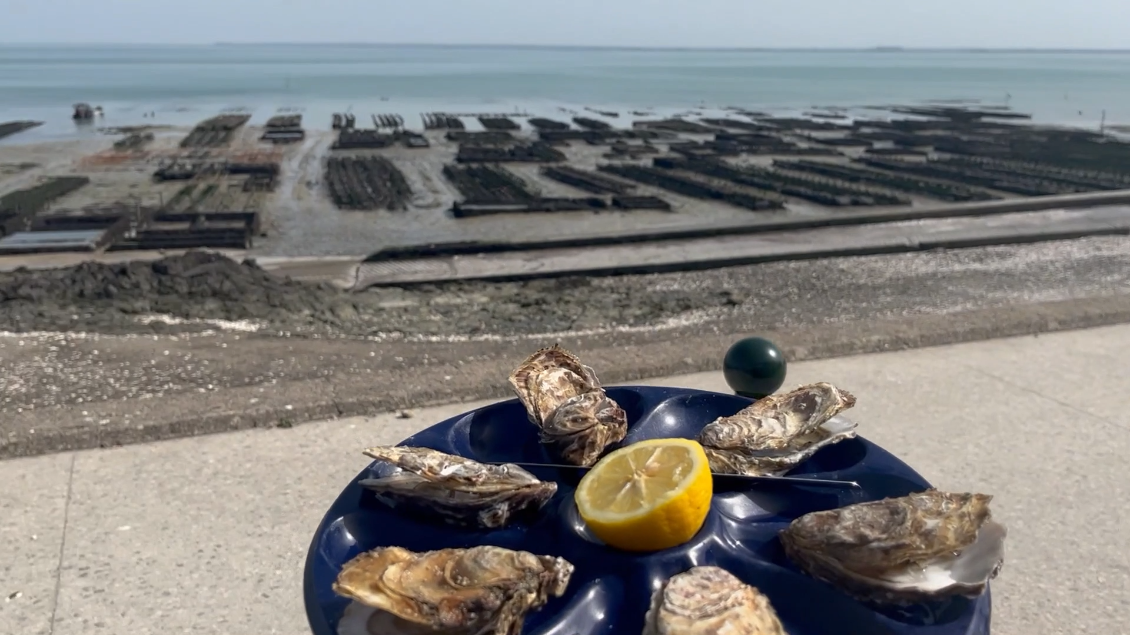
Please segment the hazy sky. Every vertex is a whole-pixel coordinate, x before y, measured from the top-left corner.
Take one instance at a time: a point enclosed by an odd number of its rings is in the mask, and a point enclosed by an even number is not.
[[[888,45],[915,47],[1130,48],[1130,0],[485,0],[0,0],[0,44],[45,42],[108,43],[319,42],[546,44],[717,47],[866,47]]]

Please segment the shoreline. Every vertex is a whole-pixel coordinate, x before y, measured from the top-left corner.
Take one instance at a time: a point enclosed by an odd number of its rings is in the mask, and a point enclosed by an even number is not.
[[[94,131],[106,122],[95,121],[88,137],[78,140],[0,146],[0,195],[32,186],[44,177],[76,175],[90,178],[93,184],[50,204],[50,210],[81,210],[85,208],[163,209],[200,181],[191,209],[249,212],[262,231],[246,235],[245,244],[199,244],[203,248],[244,250],[252,257],[330,257],[374,254],[390,248],[446,242],[536,242],[545,236],[581,242],[591,236],[694,231],[701,227],[827,219],[855,214],[856,209],[887,213],[927,211],[947,202],[930,190],[896,189],[881,181],[899,173],[859,163],[871,154],[892,150],[888,142],[868,140],[871,150],[839,144],[871,125],[853,126],[844,109],[826,108],[828,119],[813,111],[792,117],[734,109],[685,111],[677,118],[590,109],[556,113],[555,121],[593,121],[612,127],[602,140],[545,141],[549,132],[535,130],[536,117],[510,117],[519,129],[507,134],[513,145],[548,143],[560,163],[510,162],[498,166],[521,181],[532,195],[583,207],[594,195],[572,183],[546,177],[544,165],[560,165],[628,185],[631,194],[666,204],[670,210],[561,211],[536,214],[501,213],[470,218],[452,217],[466,193],[444,170],[460,161],[470,142],[454,141],[450,130],[411,132],[429,148],[404,147],[394,139],[398,129],[369,128],[362,112],[359,126],[394,140],[350,150],[334,149],[338,132],[320,129],[327,123],[298,112],[301,138],[295,143],[272,144],[261,141],[268,128],[242,120],[227,144],[201,149],[215,160],[271,163],[278,174],[268,192],[220,195],[243,183],[238,179],[158,182],[147,176],[155,167],[193,155],[190,149],[177,146],[196,133],[184,125],[154,130],[154,137],[133,150],[116,149],[127,138]],[[340,209],[326,165],[333,159],[354,170],[374,156],[389,162],[406,184],[405,211]],[[757,210],[673,189],[667,185],[601,173],[606,165],[646,166],[681,153],[691,158],[671,168],[695,187],[731,180],[723,189],[767,202],[769,209]],[[743,171],[758,170],[756,186],[736,185],[731,175],[706,174],[686,148],[710,149],[724,134],[728,140],[778,137],[777,146],[751,146],[735,154],[718,145],[712,157]],[[930,122],[924,114],[969,111],[969,104],[888,108],[891,119],[874,119],[876,125],[891,121]],[[1066,136],[1090,134],[1082,130],[1048,127],[1025,121],[1002,129],[1018,135],[1050,130]],[[1038,200],[1020,192],[957,186],[994,200]],[[840,170],[851,168],[846,177],[799,173],[794,165],[812,163]],[[837,207],[836,198],[860,193],[872,198],[879,193],[894,202],[849,203],[858,207]],[[469,139],[485,126],[486,116],[460,116]],[[878,159],[917,160],[924,150],[908,148],[908,155],[874,154]],[[880,126],[868,139],[900,138],[906,134]],[[803,198],[808,190],[840,193]],[[802,177],[802,190],[789,190],[790,183]],[[403,124],[408,131],[416,127],[408,117]]]
[[[1102,169],[1130,157],[1130,144],[1111,143],[1095,134],[988,122],[975,112],[946,106],[932,119],[912,118],[854,126],[827,120],[781,118],[743,111],[723,118],[689,117],[602,130],[587,113],[554,121],[481,115],[475,119],[490,133],[469,132],[453,115],[437,114],[424,132],[403,132],[399,119],[373,114],[373,128],[346,129],[337,135],[305,129],[296,114],[279,115],[280,126],[265,131],[232,112],[204,120],[185,135],[103,137],[87,141],[87,154],[78,158],[65,146],[33,149],[11,161],[37,160],[38,166],[0,175],[0,192],[9,210],[0,247],[20,253],[0,258],[0,292],[15,301],[0,302],[0,329],[17,332],[61,331],[153,335],[200,332],[216,321],[259,323],[264,331],[315,337],[373,337],[374,341],[590,332],[612,329],[663,330],[752,309],[772,292],[801,304],[810,292],[848,304],[886,302],[891,289],[878,286],[856,300],[825,284],[863,266],[854,284],[869,287],[892,276],[893,263],[938,262],[938,279],[967,276],[948,265],[1002,253],[1053,259],[1049,289],[1063,290],[1060,270],[1099,271],[1110,281],[1129,241],[1119,236],[1084,236],[1127,233],[1130,207],[1113,206],[1130,188],[1130,174]],[[365,263],[344,254],[373,254],[388,246],[438,244],[434,251],[448,249],[453,238],[467,254]],[[695,240],[653,240],[739,225],[759,226],[760,233]],[[550,248],[483,255],[482,245],[529,245]],[[1027,289],[1031,280],[1001,264],[1012,287]],[[1112,261],[1082,255],[1078,245],[1100,246]],[[561,250],[561,243],[589,244],[595,235],[612,245]],[[271,131],[298,137],[295,143],[264,143]],[[946,288],[957,310],[976,300]],[[460,206],[494,212],[470,218],[453,213]],[[644,234],[637,248],[615,237]],[[983,246],[1045,240],[1025,248]],[[935,284],[930,277],[915,277],[915,289]]]
[[[810,113],[832,113],[846,117],[842,122],[886,117],[913,118],[893,111],[906,106],[927,107],[945,106],[996,109],[1009,107],[979,99],[924,99],[902,103],[861,103],[850,105],[788,105],[756,104],[741,107],[695,103],[661,106],[613,102],[588,104],[539,100],[469,103],[453,103],[436,100],[401,100],[385,103],[375,95],[363,116],[363,127],[369,127],[368,112],[397,114],[405,118],[407,129],[420,129],[421,116],[432,112],[461,111],[469,114],[492,111],[525,119],[533,117],[564,118],[579,114],[605,120],[617,126],[628,128],[636,121],[686,117],[721,117],[748,110],[776,117],[821,120]],[[40,125],[0,138],[0,150],[44,144],[83,141],[109,134],[116,129],[149,128],[168,134],[188,133],[201,119],[224,112],[246,112],[252,115],[247,127],[262,131],[269,118],[285,110],[304,115],[303,128],[314,133],[333,133],[330,114],[343,109],[342,100],[316,99],[292,103],[278,97],[244,106],[238,102],[188,101],[181,105],[133,104],[123,102],[108,102],[107,115],[91,124],[77,124],[69,118],[70,107],[63,104],[0,110],[0,123],[28,120]],[[1102,123],[1102,119],[1087,120],[1047,117],[1031,112],[1025,125],[1068,131],[1096,131]],[[1105,121],[1107,131],[1117,137],[1130,137],[1130,119],[1116,120]],[[158,116],[150,119],[134,114],[154,110]],[[616,112],[618,117],[602,118],[600,112]],[[468,130],[483,130],[476,123],[470,122]]]

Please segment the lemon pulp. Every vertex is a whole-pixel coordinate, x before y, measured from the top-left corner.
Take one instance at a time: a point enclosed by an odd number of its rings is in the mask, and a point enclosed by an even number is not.
[[[593,534],[611,546],[630,551],[652,551],[674,547],[691,539],[705,523],[712,495],[712,478],[707,457],[701,446],[693,440],[677,438],[644,441],[619,449],[602,458],[581,480],[575,494],[578,512]]]

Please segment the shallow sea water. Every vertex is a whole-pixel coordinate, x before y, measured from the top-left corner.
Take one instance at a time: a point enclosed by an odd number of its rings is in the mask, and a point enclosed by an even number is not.
[[[519,112],[562,117],[561,107],[582,112],[585,106],[622,113],[612,122],[627,126],[633,110],[667,116],[687,109],[737,107],[795,114],[817,107],[842,107],[855,115],[866,116],[869,106],[948,100],[1010,106],[1033,115],[1041,122],[1094,127],[1104,118],[1108,124],[1130,124],[1130,53],[1059,52],[779,51],[328,45],[96,46],[0,46],[0,120],[36,119],[47,125],[19,136],[21,144],[80,135],[70,117],[73,102],[88,102],[105,108],[104,126],[149,123],[188,125],[229,107],[253,111],[252,124],[262,123],[279,108],[301,108],[308,128],[329,126],[331,113],[352,110],[366,127],[371,113],[397,113],[418,127],[420,112]]]

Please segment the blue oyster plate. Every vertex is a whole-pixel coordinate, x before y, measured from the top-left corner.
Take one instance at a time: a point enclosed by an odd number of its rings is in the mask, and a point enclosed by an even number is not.
[[[827,446],[789,474],[858,482],[862,490],[777,485],[740,491],[716,489],[709,515],[700,533],[684,545],[664,551],[640,554],[615,550],[589,536],[575,510],[573,495],[578,475],[550,468],[531,469],[539,478],[558,482],[558,492],[536,517],[496,531],[464,530],[401,515],[377,502],[357,481],[387,473],[387,465],[375,461],[348,484],[327,512],[314,535],[305,564],[304,599],[310,627],[315,635],[336,635],[336,626],[349,600],[334,594],[330,586],[345,563],[361,553],[381,546],[399,546],[415,551],[490,545],[565,558],[576,567],[565,595],[528,614],[523,635],[631,635],[641,633],[651,594],[667,578],[702,564],[722,567],[767,595],[790,635],[989,635],[991,604],[989,590],[976,599],[952,598],[935,604],[897,608],[868,606],[803,573],[785,555],[776,535],[795,518],[806,513],[925,490],[930,485],[907,465],[871,442],[858,438]],[[501,461],[553,463],[519,401],[511,399],[460,415],[431,427],[403,441],[401,445],[423,446],[489,463]],[[680,388],[611,386],[606,392],[628,412],[629,431],[621,446],[651,438],[696,437],[701,428],[718,417],[731,415],[752,403],[745,397]]]

